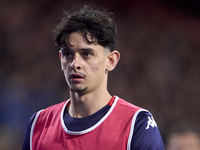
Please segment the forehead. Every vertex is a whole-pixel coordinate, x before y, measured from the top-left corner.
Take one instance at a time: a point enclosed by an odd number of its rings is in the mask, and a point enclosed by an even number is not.
[[[82,31],[77,31],[70,33],[66,36],[64,44],[65,42],[66,45],[70,45],[70,40],[72,40],[74,38],[81,39],[88,44],[93,44],[91,43],[96,44],[98,44],[98,40],[89,33],[90,32],[85,31],[81,32]]]
[[[78,42],[82,42],[86,44],[88,44],[86,41],[86,40],[81,32],[74,32],[70,34],[69,34],[66,39],[66,43],[69,45],[73,45],[73,43]],[[91,39],[89,35],[88,34],[88,38],[90,38]]]
[[[81,32],[74,32],[70,34],[66,37],[66,45],[65,47],[69,49],[91,49],[100,51],[103,50],[108,49],[106,48],[105,48],[97,43],[95,39],[92,40],[90,35],[89,37],[89,34],[87,34],[87,37],[89,41],[91,41],[90,43],[86,40]],[[93,41],[95,42],[92,42]]]

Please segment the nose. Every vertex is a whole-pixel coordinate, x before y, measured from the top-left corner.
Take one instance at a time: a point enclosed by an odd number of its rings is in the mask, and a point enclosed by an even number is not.
[[[74,71],[82,69],[81,68],[81,58],[78,53],[75,53],[74,56],[73,61],[72,59],[71,67]]]

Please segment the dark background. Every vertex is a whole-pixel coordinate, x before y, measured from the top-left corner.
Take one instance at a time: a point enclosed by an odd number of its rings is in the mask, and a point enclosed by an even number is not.
[[[200,31],[200,1],[190,0],[186,1],[182,0],[111,0],[45,0],[41,1],[29,0],[0,0],[0,149],[5,150],[20,150],[22,145],[24,136],[28,121],[31,116],[34,112],[65,100],[69,98],[68,88],[60,68],[58,53],[59,48],[54,45],[52,34],[54,27],[62,18],[63,10],[71,10],[75,5],[90,4],[95,4],[107,7],[109,11],[115,12],[115,18],[118,28],[118,49],[121,54],[121,59],[117,67],[109,76],[109,83],[108,87],[111,94],[116,95],[134,104],[147,109],[152,113],[158,125],[164,141],[169,128],[180,122],[189,122],[199,126],[200,122],[199,116],[200,112],[199,106],[200,102]]]

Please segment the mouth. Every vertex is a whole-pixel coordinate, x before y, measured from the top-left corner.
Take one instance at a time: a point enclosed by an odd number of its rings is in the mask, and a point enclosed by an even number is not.
[[[76,82],[77,83],[83,81],[83,80],[86,76],[84,74],[80,74],[79,72],[79,74],[75,73],[72,74],[71,73],[69,77],[72,82]]]
[[[78,74],[72,74],[71,73],[70,78],[84,78],[82,75]]]

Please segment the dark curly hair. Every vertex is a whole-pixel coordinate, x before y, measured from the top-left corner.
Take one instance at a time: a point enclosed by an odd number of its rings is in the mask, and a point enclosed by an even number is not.
[[[112,18],[113,14],[113,13],[109,12],[105,9],[100,10],[96,8],[92,8],[88,6],[84,6],[78,10],[71,13],[64,12],[64,16],[65,15],[60,23],[56,25],[56,27],[54,31],[53,31],[55,43],[59,46],[61,47],[65,46],[70,45],[69,41],[68,40],[70,34],[74,32],[81,32],[84,38],[88,44],[93,43],[98,44],[104,47],[107,47],[112,51],[116,49],[117,34],[117,30],[116,25]]]

